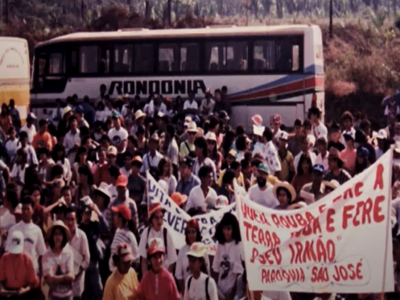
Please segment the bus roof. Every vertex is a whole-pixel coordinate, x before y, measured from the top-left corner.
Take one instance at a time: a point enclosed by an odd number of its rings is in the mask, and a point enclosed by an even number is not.
[[[26,43],[28,41],[25,39],[16,37],[4,36],[0,36],[0,40],[3,41],[9,40],[8,41],[24,42]]]
[[[248,35],[256,35],[265,34],[269,35],[288,34],[303,34],[307,31],[315,30],[320,27],[313,25],[303,25],[266,26],[250,26],[246,27],[226,26],[212,26],[204,28],[186,29],[162,29],[150,30],[142,28],[124,29],[116,31],[104,32],[79,32],[66,35],[55,38],[37,45],[39,47],[65,42],[88,41],[114,40],[133,39],[171,38],[198,37],[202,37]]]

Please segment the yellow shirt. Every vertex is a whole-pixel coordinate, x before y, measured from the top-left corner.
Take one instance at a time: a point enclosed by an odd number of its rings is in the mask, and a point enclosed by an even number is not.
[[[278,178],[272,175],[268,175],[267,182],[271,184],[271,185],[275,185],[276,183],[280,182]],[[257,184],[257,178],[253,176],[252,176],[253,178],[250,184],[251,184],[252,187],[253,185]]]
[[[222,170],[220,174],[217,182],[217,184],[220,188],[222,186],[222,182],[224,174],[225,174],[226,170]],[[237,179],[237,181],[238,185],[244,187],[244,177],[242,173],[242,171]]]
[[[192,153],[195,149],[195,148],[194,144],[191,144],[187,141],[183,142],[182,142],[180,146],[180,150],[179,155],[181,159],[182,159],[190,154],[191,151]]]
[[[117,269],[111,274],[107,281],[104,289],[103,300],[135,300],[137,296],[137,290],[139,285],[136,273],[131,267],[127,274],[120,274]]]

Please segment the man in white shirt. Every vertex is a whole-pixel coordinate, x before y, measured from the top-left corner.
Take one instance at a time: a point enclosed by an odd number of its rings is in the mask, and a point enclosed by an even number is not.
[[[118,150],[119,154],[125,152],[127,145],[128,133],[125,128],[122,127],[120,118],[121,118],[120,114],[116,111],[114,110],[112,113],[112,118],[114,127],[109,130],[108,135],[108,136],[113,144]]]
[[[280,175],[277,173],[281,171],[281,166],[277,149],[273,141],[274,135],[273,137],[273,133],[271,129],[267,127],[264,131],[262,139],[263,139],[263,146],[262,148],[257,145],[258,147],[255,148],[253,152],[253,156],[257,154],[261,154],[264,159],[267,163],[270,174],[275,176]]]
[[[344,134],[347,133],[347,135],[350,131],[354,140],[356,131],[353,126],[354,119],[352,114],[348,111],[347,111],[343,113],[341,118],[344,128],[342,135],[341,143],[344,145],[347,143],[345,143]]]
[[[144,155],[143,158],[143,164],[140,170],[141,175],[145,175],[148,170],[149,172],[151,168],[156,168],[158,169],[159,162],[163,159],[163,155],[162,154],[158,152],[159,142],[160,144],[159,136],[155,132],[151,137],[149,141],[148,148],[149,146],[149,152]]]
[[[207,89],[207,91],[205,93],[205,97],[202,101],[200,107],[200,113],[203,118],[206,119],[212,114],[214,110],[215,102],[211,97],[211,93],[209,89]]]
[[[309,117],[311,121],[312,125],[312,132],[314,135],[316,139],[318,139],[322,137],[326,139],[327,141],[328,137],[328,131],[326,126],[322,123],[320,119],[321,117],[321,112],[318,108],[314,107],[309,109]]]
[[[167,109],[166,105],[162,102],[162,99],[160,95],[156,94],[154,97],[154,100],[151,100],[149,104],[145,106],[144,111],[148,116],[152,118],[156,116],[159,112],[161,112],[165,115],[167,113]]]
[[[186,115],[197,115],[198,113],[199,108],[197,103],[195,100],[195,95],[193,91],[190,91],[188,94],[189,99],[185,101],[184,104],[184,108],[183,108],[185,116]]]
[[[265,207],[272,209],[279,205],[279,201],[276,198],[273,193],[273,187],[268,181],[268,176],[270,172],[267,164],[260,164],[257,169],[258,173],[257,180],[257,185],[253,185],[249,190],[249,199]]]
[[[29,255],[32,260],[35,271],[39,274],[39,265],[41,258],[44,254],[46,252],[46,248],[42,232],[40,228],[32,222],[32,218],[34,211],[34,203],[33,199],[29,195],[21,201],[22,205],[22,221],[12,226],[7,236],[12,236],[12,232],[19,231],[23,233],[24,237],[24,252]],[[6,252],[8,246],[11,241],[7,240],[6,247]]]
[[[320,137],[322,138],[317,139],[316,143],[316,147],[318,151],[318,154],[315,163],[316,164],[322,165],[326,171],[329,170],[329,161],[328,163],[329,153],[327,147],[327,141],[324,137]]]
[[[26,120],[26,124],[21,128],[20,132],[26,132],[28,136],[28,143],[31,144],[36,133],[36,129],[34,123],[37,118],[34,113],[29,113]]]
[[[75,116],[71,116],[69,120],[70,127],[70,131],[65,135],[64,141],[64,145],[67,157],[69,161],[71,166],[74,164],[77,151],[81,143],[80,132],[78,128],[78,122]]]
[[[297,155],[295,156],[294,161],[294,166],[296,174],[297,174],[299,162],[302,155],[306,153],[308,153],[309,156],[313,166],[316,162],[316,158],[317,160],[316,154],[312,151],[310,150],[310,146],[309,137],[304,136],[302,139],[301,146],[301,152]]]
[[[185,209],[187,212],[191,209],[197,209],[203,212],[207,211],[207,205],[215,206],[215,203],[218,196],[215,190],[211,186],[213,182],[214,178],[213,171],[212,167],[208,166],[202,166],[199,171],[199,176],[201,183],[200,185],[194,187],[191,191],[189,195],[188,200],[186,204]]]
[[[166,137],[165,143],[168,143],[167,154],[167,155],[171,162],[176,167],[178,166],[179,158],[179,152],[178,145],[176,141],[175,136],[176,131],[174,126],[172,124],[168,124],[167,126]]]
[[[19,145],[17,152],[19,149],[23,149],[27,152],[28,156],[28,164],[32,166],[33,165],[37,165],[39,164],[36,153],[33,147],[29,144],[28,143],[28,133],[24,131],[22,132],[20,132]]]
[[[56,99],[56,102],[57,106],[55,110],[54,108],[51,119],[54,126],[58,127],[59,122],[63,119],[64,108],[61,105],[61,99]]]

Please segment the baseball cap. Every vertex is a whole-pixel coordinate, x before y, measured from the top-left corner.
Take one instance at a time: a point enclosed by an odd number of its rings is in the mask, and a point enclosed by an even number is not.
[[[174,193],[169,197],[179,206],[183,205],[188,200],[188,196],[182,194],[177,192]]]
[[[270,173],[269,168],[265,163],[263,163],[258,166],[258,171],[264,172],[264,173],[268,174]]]
[[[191,228],[192,228],[196,229],[200,231],[200,227],[199,223],[197,219],[190,219],[186,224],[186,229]]]
[[[132,159],[131,163],[132,165],[137,164],[141,166],[143,163],[142,158],[139,156],[134,156]]]
[[[229,205],[229,201],[227,197],[223,195],[219,195],[221,196],[218,196],[215,202],[215,208],[218,209],[225,207]]]
[[[83,113],[84,111],[82,106],[80,105],[79,105],[75,107],[74,110],[75,113]]]
[[[99,186],[94,190],[97,191],[101,193],[109,198],[111,198],[111,197],[108,184],[104,182],[101,182]]]
[[[128,183],[128,180],[126,176],[122,175],[121,175],[119,176],[118,177],[115,183],[116,188],[117,187],[126,187]]]
[[[237,151],[233,149],[231,149],[228,154],[228,155],[233,157],[235,160],[237,157]]]
[[[324,174],[324,166],[320,164],[315,164],[313,167],[313,171],[317,173]]]
[[[366,158],[367,157],[369,156],[369,152],[368,148],[360,146],[359,146],[356,151],[357,155],[357,156]]]
[[[282,131],[279,138],[285,141],[289,140],[288,139],[288,133],[286,131]]]
[[[107,155],[110,156],[117,156],[118,152],[117,148],[114,146],[109,146],[108,148]]]
[[[110,207],[112,212],[121,214],[122,217],[127,221],[131,219],[131,212],[129,208],[124,204],[120,204],[122,205]]]
[[[22,232],[20,231],[14,231],[9,238],[9,241],[7,245],[7,252],[11,253],[12,254],[20,254],[23,252],[24,248],[24,236]]]
[[[186,255],[198,258],[206,257],[205,256],[207,252],[207,247],[204,243],[200,242],[196,242],[192,244],[189,251]]]
[[[121,116],[119,112],[115,110],[113,110],[112,113],[112,118],[115,119],[119,119]]]
[[[165,253],[165,248],[163,240],[159,238],[152,238],[154,239],[150,239],[148,245],[149,245],[148,250],[148,255],[153,255],[159,253]]]
[[[135,260],[135,258],[132,253],[131,246],[125,243],[120,243],[122,244],[117,245],[117,249],[116,253],[121,257],[124,262],[131,262]]]
[[[192,167],[194,163],[193,159],[191,157],[187,156],[183,158],[181,162],[181,164],[186,164],[189,168],[193,168]]]
[[[161,211],[163,212],[164,210],[162,206],[161,207],[161,203],[157,202],[158,203],[154,203],[150,205],[148,214],[149,216],[149,220],[156,212]]]

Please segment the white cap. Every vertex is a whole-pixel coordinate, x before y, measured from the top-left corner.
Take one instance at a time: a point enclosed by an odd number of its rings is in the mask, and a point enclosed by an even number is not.
[[[192,122],[192,118],[190,117],[186,117],[185,119],[184,126],[190,126],[188,125]]]
[[[218,209],[225,207],[229,205],[229,201],[227,197],[223,195],[219,195],[221,196],[218,196],[215,202],[215,207]]]
[[[7,247],[6,251],[12,254],[20,254],[23,252],[24,248],[24,236],[22,232],[20,231],[14,231],[8,239]]]
[[[279,137],[281,139],[287,141],[288,139],[288,133],[285,131],[281,131],[281,133]]]
[[[85,206],[89,206],[93,204],[93,203],[92,199],[88,196],[84,196],[86,197],[81,198],[81,200]]]
[[[265,130],[265,127],[264,126],[254,125],[253,123],[253,131],[254,135],[258,136],[262,136]]]

